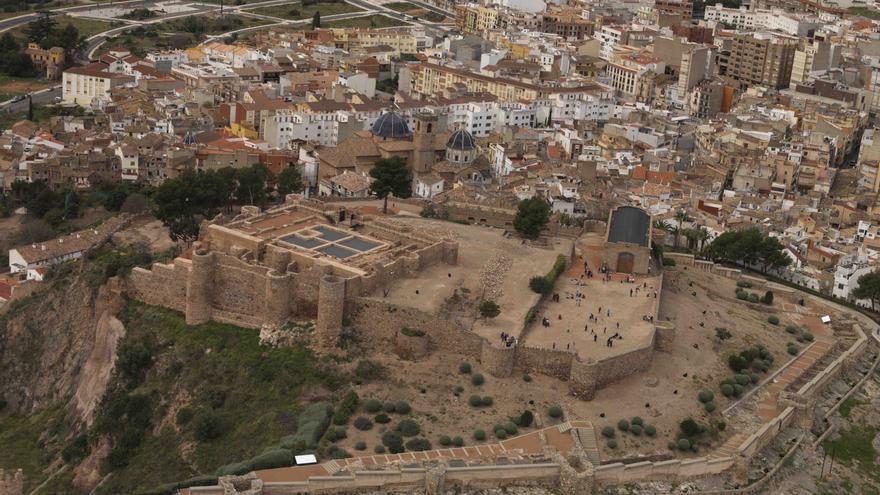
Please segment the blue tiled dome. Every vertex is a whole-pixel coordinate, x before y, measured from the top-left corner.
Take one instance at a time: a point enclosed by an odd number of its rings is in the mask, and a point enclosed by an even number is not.
[[[450,149],[459,150],[472,150],[476,148],[473,136],[467,131],[463,129],[460,129],[451,134],[447,142],[446,147]]]
[[[370,132],[374,135],[384,138],[390,138],[395,139],[408,137],[412,134],[407,124],[406,120],[394,112],[387,112],[378,118],[371,128]]]

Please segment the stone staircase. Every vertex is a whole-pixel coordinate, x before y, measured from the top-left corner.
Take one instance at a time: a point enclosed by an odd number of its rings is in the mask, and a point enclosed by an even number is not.
[[[722,444],[707,455],[708,458],[721,458],[735,455],[740,445],[748,438],[749,434],[745,432],[738,432],[729,438]]]
[[[596,433],[594,427],[579,427],[574,429],[574,433],[576,436],[590,461],[594,466],[598,466],[601,461],[597,441]]]
[[[342,468],[337,460],[334,459],[321,464],[327,471],[329,475],[333,475],[343,469]]]

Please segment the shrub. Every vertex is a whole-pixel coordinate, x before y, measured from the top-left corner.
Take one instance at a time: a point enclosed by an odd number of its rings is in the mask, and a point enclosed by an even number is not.
[[[601,431],[602,435],[606,437],[607,438],[613,438],[615,435],[615,431],[613,427],[609,426],[605,426]]]
[[[179,409],[176,414],[175,419],[177,426],[183,426],[187,424],[191,421],[194,416],[195,412],[192,408],[184,406]]]
[[[374,453],[379,454],[384,454],[386,450],[384,446],[382,445],[376,445],[374,448]]]
[[[668,266],[672,267],[676,266],[676,260],[672,258],[664,257],[663,256],[662,261],[663,266]]]
[[[705,408],[706,412],[710,413],[714,412],[716,408],[716,404],[715,403],[710,401],[711,402],[706,402],[704,405],[704,410]]]
[[[799,350],[798,346],[792,343],[793,344],[789,344],[787,348],[787,352],[791,355],[797,355],[797,354]]]
[[[752,287],[752,283],[748,281],[739,280],[741,281],[737,281],[736,286],[740,288],[750,288]]]
[[[716,425],[718,430],[720,431],[724,431],[726,428],[726,422],[722,420],[719,420]]]
[[[314,448],[330,423],[332,412],[332,407],[329,403],[323,402],[319,402],[306,407],[297,419],[297,430],[296,434],[283,438],[281,444],[282,448],[296,449],[298,451]]]
[[[496,437],[497,438],[501,440],[506,439],[507,437],[507,432],[502,427],[501,429],[495,430],[494,433]]]
[[[748,298],[748,294],[744,291],[740,291],[736,293],[736,298],[739,300],[747,300]]]
[[[528,374],[524,374],[522,377],[523,381],[528,383],[529,382],[533,381],[532,380],[531,376]]]
[[[732,335],[730,331],[725,328],[721,327],[719,327],[715,329],[716,337],[720,340],[726,340],[732,337]]]
[[[247,462],[239,462],[241,463],[236,463],[225,465],[219,468],[218,469],[215,474],[219,476],[236,476],[245,474],[253,470],[252,466]]]
[[[645,434],[649,436],[650,437],[654,437],[656,434],[656,428],[652,425],[646,425],[644,428]]]
[[[722,384],[720,388],[722,394],[726,397],[731,397],[733,394],[733,386],[729,384]]]
[[[409,437],[418,435],[420,432],[420,428],[419,424],[415,421],[411,419],[403,419],[397,424],[396,431],[400,433],[402,436]]]
[[[485,380],[482,374],[478,373],[477,373],[472,376],[471,381],[472,385],[476,386],[480,386],[484,384]]]
[[[486,396],[482,398],[482,406],[487,407],[492,406],[494,402],[491,396]]]
[[[812,342],[814,339],[814,335],[809,332],[805,332],[801,335],[803,335],[804,340],[808,342]]]
[[[737,374],[734,378],[737,384],[744,386],[748,385],[751,381],[749,375],[743,374]]]
[[[425,335],[424,331],[404,326],[401,330],[401,332],[404,336],[411,337],[421,337]]]
[[[548,415],[553,418],[560,418],[563,416],[563,412],[561,408],[561,407],[555,405],[548,408]]]
[[[365,441],[358,441],[357,443],[356,441],[354,448],[357,450],[361,451],[366,450],[367,446],[367,445]]]
[[[529,281],[529,287],[533,292],[544,295],[548,294],[552,291],[554,283],[542,276],[533,276]]]
[[[364,406],[365,410],[370,413],[375,413],[379,412],[382,408],[382,403],[375,399],[369,399],[365,401]]]
[[[394,413],[395,411],[395,403],[391,401],[388,401],[383,404],[383,411],[387,413]]]
[[[733,386],[734,391],[733,393],[734,397],[739,397],[743,391],[744,387],[738,383]]]
[[[356,378],[362,382],[377,380],[385,376],[385,368],[380,363],[368,360],[360,360],[357,365],[354,372]]]
[[[714,393],[710,390],[706,390],[704,389],[699,392],[698,396],[698,400],[702,403],[707,403],[713,400],[714,398]]]
[[[393,431],[388,431],[383,434],[381,438],[382,444],[386,446],[392,453],[399,453],[403,451],[403,441],[400,435]]]
[[[633,435],[640,436],[643,430],[642,426],[637,424],[634,424],[630,426],[629,430]]]
[[[752,294],[748,294],[748,301],[752,303],[755,303],[759,302],[759,297],[757,294],[751,293]]]
[[[198,441],[209,441],[217,438],[223,434],[223,428],[220,420],[213,412],[204,412],[195,418],[194,425],[195,436]]]
[[[510,435],[514,435],[518,433],[518,429],[516,425],[512,422],[508,422],[504,424],[503,429]]]
[[[730,369],[736,373],[739,373],[743,369],[747,367],[749,363],[745,358],[740,355],[729,355],[728,358],[728,365]]]
[[[476,395],[470,395],[468,403],[469,402],[470,406],[474,407],[478,407],[482,406],[482,400],[480,396]]]
[[[691,448],[691,444],[689,440],[685,438],[683,438],[678,440],[677,445],[678,448],[683,451],[689,450]]]
[[[530,427],[532,424],[534,419],[532,411],[526,410],[519,417],[519,425],[523,427]]]
[[[481,429],[477,429],[476,431],[475,429],[473,436],[475,440],[480,441],[484,441],[486,438],[486,433],[485,431]]]
[[[785,327],[785,331],[790,334],[796,334],[799,330],[798,326],[792,325],[788,325]]]
[[[353,391],[349,391],[344,397],[340,405],[335,410],[333,418],[333,423],[337,425],[343,425],[347,423],[350,417],[355,411],[359,400],[358,395]]]
[[[749,375],[751,383],[754,384],[758,383],[760,380],[760,375],[759,375],[756,373],[751,373]]]
[[[768,323],[772,324],[773,325],[778,325],[780,320],[779,320],[778,316],[774,315],[770,315],[767,319]]]
[[[336,439],[339,440],[347,438],[347,431],[345,427],[339,426],[334,429]]]
[[[479,307],[479,311],[482,317],[487,318],[493,318],[497,317],[501,313],[500,308],[498,304],[493,301],[483,301]]]
[[[271,469],[281,467],[287,467],[293,465],[293,456],[291,451],[286,449],[274,449],[265,452],[251,459],[248,463],[251,467],[252,470],[265,469]]]
[[[669,441],[667,444],[667,448],[672,451],[676,450],[677,446],[677,443],[674,441]]]
[[[638,416],[636,416],[631,419],[631,423],[632,425],[636,425],[643,426],[644,424],[644,422],[642,418]]]
[[[690,437],[700,434],[702,430],[700,426],[696,421],[691,418],[687,418],[680,423],[680,429],[685,436]]]
[[[452,441],[450,437],[445,435],[439,437],[438,443],[442,446],[447,446],[451,445]]]
[[[466,362],[461,362],[458,369],[460,374],[467,374],[471,373],[472,369],[470,363]]]
[[[452,444],[457,447],[460,447],[464,445],[463,437],[459,436],[454,436],[452,440]]]
[[[84,433],[78,436],[68,445],[62,450],[62,457],[65,462],[69,464],[77,464],[89,454],[88,438]]]
[[[408,402],[404,401],[405,400],[400,400],[395,403],[395,411],[399,414],[409,414],[411,411],[411,407]]]
[[[618,429],[619,429],[624,432],[629,430],[630,426],[628,421],[624,419],[620,419],[618,423]]]
[[[768,305],[772,305],[774,298],[773,292],[769,290],[767,290],[761,300],[762,303]]]
[[[363,431],[367,431],[372,429],[373,425],[372,421],[365,417],[359,417],[354,420],[353,425],[356,429]]]
[[[391,420],[389,416],[383,413],[380,413],[374,417],[374,422],[378,424],[386,424],[390,422]]]
[[[415,438],[406,442],[405,446],[408,450],[413,451],[422,451],[431,450],[432,446],[429,440],[422,438]]]
[[[615,439],[609,439],[606,444],[608,448],[612,449],[616,449],[618,445]]]

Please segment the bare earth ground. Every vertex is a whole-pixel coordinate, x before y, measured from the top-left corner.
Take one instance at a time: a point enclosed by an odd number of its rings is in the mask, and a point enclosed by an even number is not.
[[[468,446],[477,443],[472,436],[474,429],[486,429],[491,441],[492,425],[506,421],[526,408],[536,411],[544,424],[552,422],[546,415],[547,407],[557,404],[563,407],[566,419],[581,419],[593,422],[598,431],[604,426],[615,426],[618,420],[638,415],[657,428],[656,438],[617,433],[619,448],[612,450],[600,443],[604,459],[640,454],[668,454],[667,443],[676,436],[679,422],[690,416],[702,421],[723,419],[720,412],[733,403],[718,392],[718,382],[732,374],[727,365],[727,356],[757,344],[764,344],[773,354],[775,361],[767,376],[789,360],[785,345],[794,339],[782,329],[789,323],[803,324],[824,308],[797,306],[796,302],[778,293],[773,307],[740,301],[734,298],[735,284],[733,280],[709,273],[680,269],[666,270],[661,302],[660,316],[675,323],[677,330],[672,353],[656,353],[648,369],[598,391],[593,401],[580,401],[568,395],[568,383],[552,378],[533,374],[529,383],[519,375],[501,379],[484,374],[487,382],[479,388],[471,385],[469,377],[456,372],[461,359],[436,352],[421,362],[404,362],[384,349],[370,349],[365,357],[382,362],[388,368],[389,379],[379,384],[362,385],[356,390],[362,399],[409,400],[426,437],[436,446],[439,435],[462,436]],[[497,231],[438,222],[440,228],[454,230],[465,238],[460,255],[461,268],[452,278],[474,285],[481,261],[486,264],[492,260],[492,247],[468,252],[468,242],[485,242],[498,236]],[[389,296],[395,302],[428,307],[442,302],[443,296],[431,293],[430,282],[437,284],[447,295],[456,285],[441,280],[452,267],[441,267],[442,277],[431,276],[405,281],[394,288]],[[595,280],[589,288],[588,301],[616,301],[622,313],[629,311],[629,288],[636,284],[604,283]],[[355,454],[354,443],[365,440],[371,453],[384,427],[377,424],[372,431],[364,433],[349,427],[348,438],[339,445]],[[697,392],[707,387],[715,392],[718,409],[710,416],[697,400]],[[468,405],[467,398],[473,394],[493,397],[493,406],[476,409]],[[715,337],[715,327],[726,327],[733,337],[722,342]],[[545,263],[536,264],[528,274],[542,273],[552,262],[549,256]],[[730,428],[711,441],[715,448],[732,434]],[[527,338],[529,343],[541,342],[541,328]],[[769,314],[778,314],[780,325],[766,323]],[[633,314],[638,325],[643,310],[640,306]],[[528,294],[527,277],[515,283],[525,285],[524,295]],[[557,289],[570,287],[570,276]],[[521,256],[514,252],[511,257],[515,266]],[[505,280],[504,293],[514,289]],[[454,392],[457,386],[463,389],[457,398]],[[565,299],[558,306],[575,304]],[[419,297],[414,298],[415,288],[421,288]],[[477,363],[472,363],[476,373],[481,371]],[[398,419],[392,415],[392,428]],[[371,416],[360,411],[354,415]],[[808,317],[793,311],[809,313]]]
[[[141,245],[146,246],[153,252],[161,252],[167,250],[176,244],[170,237],[168,228],[163,225],[162,222],[150,216],[135,219],[129,228],[119,232],[113,236],[114,243],[121,245]]]

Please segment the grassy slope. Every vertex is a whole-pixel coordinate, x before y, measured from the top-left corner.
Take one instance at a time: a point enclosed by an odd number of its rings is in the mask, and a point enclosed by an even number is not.
[[[851,14],[860,16],[875,20],[880,20],[880,12],[876,9],[869,7],[850,7],[847,11]]]
[[[29,492],[47,478],[43,473],[58,453],[57,446],[46,446],[41,441],[42,432],[53,430],[63,418],[63,412],[60,408],[52,407],[27,417],[0,414],[0,468],[11,469],[22,469],[25,477],[25,492]]]
[[[406,12],[412,10],[419,8],[417,6],[411,3],[405,2],[392,2],[390,3],[383,4],[383,6],[399,12]]]
[[[210,322],[196,327],[187,326],[179,313],[130,301],[120,317],[127,329],[125,340],[155,343],[154,363],[145,380],[133,393],[149,394],[155,410],[151,426],[158,424],[163,412],[182,396],[191,396],[186,405],[196,411],[196,416],[211,409],[222,421],[224,434],[211,442],[197,442],[185,462],[179,448],[182,442],[195,442],[192,421],[178,431],[171,425],[164,426],[158,435],[148,435],[134,453],[128,466],[116,472],[97,493],[133,492],[151,489],[161,484],[180,480],[197,473],[209,474],[222,465],[252,457],[292,432],[299,406],[298,400],[304,387],[313,386],[337,387],[341,383],[332,372],[321,370],[315,357],[305,348],[270,349],[259,346],[258,331]]]
[[[374,15],[349,19],[338,20],[325,23],[322,23],[322,28],[371,28],[369,27],[380,28],[408,25],[405,23],[391,18],[384,15]]]
[[[258,14],[293,20],[310,19],[313,17],[315,12],[319,12],[322,17],[338,14],[357,12],[364,11],[362,9],[347,3],[342,2],[328,3],[321,2],[313,5],[303,6],[297,4],[291,5],[279,5],[254,9],[248,11]],[[298,11],[297,15],[292,14],[293,11]]]

